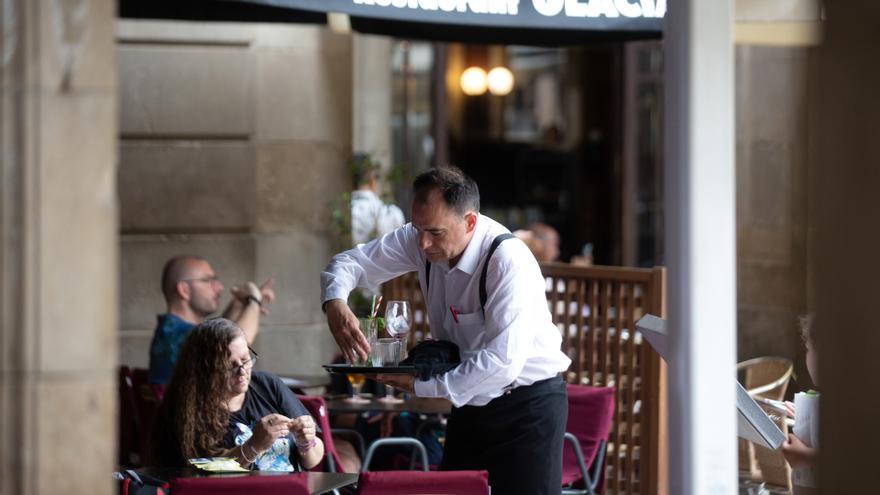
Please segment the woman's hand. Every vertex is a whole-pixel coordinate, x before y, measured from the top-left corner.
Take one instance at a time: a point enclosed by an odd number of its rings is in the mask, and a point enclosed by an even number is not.
[[[315,439],[316,431],[316,425],[313,418],[309,415],[305,415],[289,420],[288,425],[289,431],[293,434],[297,447],[310,444]]]
[[[306,469],[311,469],[318,465],[321,460],[324,456],[324,446],[320,439],[316,438],[316,425],[314,419],[309,415],[304,415],[288,421],[288,426],[290,431],[293,435],[299,455],[302,466]]]
[[[252,436],[249,441],[251,446],[257,451],[261,453],[269,449],[276,440],[287,436],[290,432],[289,424],[291,420],[283,415],[277,414],[269,414],[258,421],[254,427]]]
[[[818,453],[817,449],[809,447],[801,441],[798,437],[793,434],[789,434],[787,440],[782,446],[782,452],[785,458],[793,468],[808,468],[815,467]]]

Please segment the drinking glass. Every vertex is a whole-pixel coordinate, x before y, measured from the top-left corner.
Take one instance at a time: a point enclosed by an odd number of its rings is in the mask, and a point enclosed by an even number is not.
[[[406,350],[406,339],[412,326],[412,312],[410,302],[396,300],[387,302],[385,316],[385,327],[390,336],[400,341],[398,362],[405,358]]]
[[[372,349],[378,337],[378,319],[363,317],[359,319],[359,323],[360,329]],[[351,364],[362,366],[367,366],[371,365],[370,359],[366,360],[356,357],[356,362]]]
[[[365,377],[361,374],[348,374],[347,378],[352,388],[352,395],[349,400],[353,402],[361,402],[365,400],[360,396],[361,389],[365,382]]]
[[[399,340],[392,338],[380,338],[371,348],[371,357],[373,366],[397,366],[399,357]]]

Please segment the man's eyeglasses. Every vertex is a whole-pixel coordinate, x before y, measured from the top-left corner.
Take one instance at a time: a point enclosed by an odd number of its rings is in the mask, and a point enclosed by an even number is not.
[[[248,347],[250,358],[246,361],[239,365],[233,366],[228,371],[233,375],[238,375],[245,371],[252,369],[258,360],[259,356],[252,348]]]
[[[212,276],[190,279],[183,279],[182,282],[200,282],[210,284],[216,284],[220,283],[220,280],[216,275]]]

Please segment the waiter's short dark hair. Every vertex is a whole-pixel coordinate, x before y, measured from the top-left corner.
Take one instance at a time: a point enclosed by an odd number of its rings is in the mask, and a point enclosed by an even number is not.
[[[414,201],[424,202],[427,198],[427,194],[434,189],[439,190],[446,204],[457,213],[462,215],[468,211],[480,212],[480,197],[476,182],[458,168],[453,166],[447,166],[438,168],[433,168],[417,176],[413,183],[413,191]]]

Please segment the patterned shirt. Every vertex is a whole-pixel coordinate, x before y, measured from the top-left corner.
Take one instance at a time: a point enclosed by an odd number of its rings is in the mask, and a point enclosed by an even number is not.
[[[158,315],[158,323],[153,336],[150,348],[149,382],[164,385],[169,381],[180,350],[188,335],[197,326],[171,313]]]

